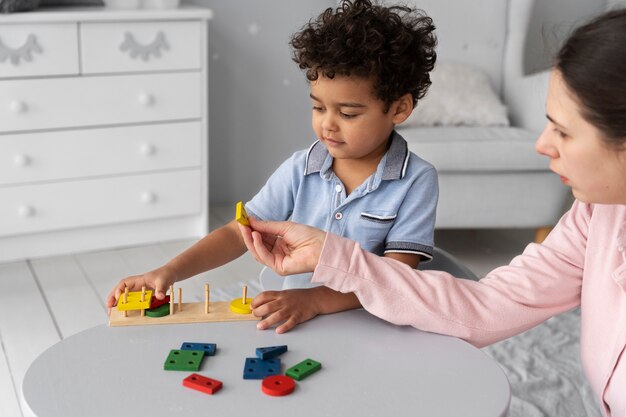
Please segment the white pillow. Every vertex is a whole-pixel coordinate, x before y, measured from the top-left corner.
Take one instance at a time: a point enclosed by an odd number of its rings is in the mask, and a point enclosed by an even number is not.
[[[509,126],[506,106],[504,106],[491,88],[487,74],[479,68],[466,64],[442,62],[438,64],[431,74],[432,83],[426,96],[418,102],[410,117],[398,127],[436,126]]]

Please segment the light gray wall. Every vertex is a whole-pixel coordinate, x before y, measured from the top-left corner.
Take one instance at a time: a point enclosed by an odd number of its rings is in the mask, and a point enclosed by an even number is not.
[[[331,0],[196,0],[195,3],[210,7],[214,12],[214,18],[209,24],[209,97],[210,143],[210,203],[228,203],[251,198],[262,186],[274,170],[295,151],[309,146],[315,139],[310,121],[311,109],[308,86],[304,75],[292,60],[288,43],[291,35],[299,30],[307,21],[325,8],[337,4]]]
[[[315,138],[310,123],[310,104],[307,85],[303,74],[292,61],[288,43],[290,36],[311,18],[318,15],[323,9],[336,5],[336,0],[195,0],[193,2],[214,9],[214,19],[209,23],[210,153],[210,203],[228,203],[251,198],[281,162],[297,150],[308,147]],[[549,54],[557,51],[559,41],[568,34],[571,26],[602,10],[609,3],[623,3],[625,0],[536,0],[533,20],[529,29],[526,52],[526,68],[528,72],[547,67],[550,60],[544,49],[544,42],[552,43],[548,47]]]

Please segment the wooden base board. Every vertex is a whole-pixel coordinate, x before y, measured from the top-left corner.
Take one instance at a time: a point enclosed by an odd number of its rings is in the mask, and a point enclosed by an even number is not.
[[[175,304],[175,314],[162,317],[155,317],[141,316],[139,310],[128,311],[128,317],[124,317],[122,311],[118,311],[116,307],[112,308],[109,318],[109,326],[131,326],[142,325],[175,324],[210,322],[239,321],[251,321],[260,319],[250,314],[241,314],[233,313],[230,309],[230,302],[211,302],[209,308],[209,313],[205,314],[205,302],[199,302],[195,303],[182,303],[182,311],[178,311],[178,304]]]

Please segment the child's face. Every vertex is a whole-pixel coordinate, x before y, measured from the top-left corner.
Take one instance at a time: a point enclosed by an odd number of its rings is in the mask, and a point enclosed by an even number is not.
[[[537,152],[550,158],[550,167],[572,191],[576,198],[587,203],[608,204],[626,204],[626,151],[613,149],[606,144],[600,131],[593,125],[583,118],[580,105],[568,88],[558,71],[553,71],[549,85],[546,107],[548,122],[546,127],[536,143]]]
[[[317,136],[326,147],[331,155],[337,159],[361,159],[365,160],[377,158],[383,155],[387,149],[388,140],[395,124],[399,123],[408,117],[412,110],[412,101],[407,115],[398,111],[407,106],[408,100],[400,100],[392,104],[388,112],[384,113],[385,103],[373,95],[373,80],[368,78],[337,76],[332,79],[321,76],[310,84],[310,90],[313,108],[312,113],[312,126]]]

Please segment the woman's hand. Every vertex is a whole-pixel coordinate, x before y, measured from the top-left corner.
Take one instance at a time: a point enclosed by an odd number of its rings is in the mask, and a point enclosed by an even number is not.
[[[313,271],[317,265],[327,233],[312,227],[291,222],[267,222],[249,218],[251,227],[239,225],[240,230],[247,248],[256,260],[266,265],[282,276]]]

